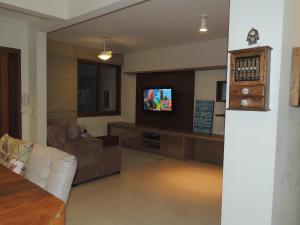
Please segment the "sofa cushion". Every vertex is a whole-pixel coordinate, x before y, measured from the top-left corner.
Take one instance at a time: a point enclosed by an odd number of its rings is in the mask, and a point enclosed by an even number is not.
[[[81,133],[81,129],[80,128],[76,123],[70,122],[68,123],[67,123],[66,127],[66,131],[67,139],[70,140],[74,140],[79,138]]]
[[[64,149],[64,147],[66,140],[66,129],[64,126],[54,125],[49,125],[47,129],[47,139],[48,145],[49,145],[55,148],[60,149]]]
[[[77,166],[77,161],[75,157],[71,155],[54,148],[42,146],[37,144],[35,144],[32,153],[28,161],[26,166],[25,177],[37,185],[51,193],[62,200],[66,202],[68,197],[68,196]]]
[[[6,137],[5,139],[6,135],[5,134],[2,138],[1,136],[0,143],[0,164],[3,165],[4,165],[4,161],[5,162],[8,150],[8,145]]]
[[[32,152],[26,165],[26,168],[25,177],[35,184],[39,186],[44,189],[46,186],[48,181],[48,177],[50,172],[51,163],[52,155],[51,151],[46,151],[45,149],[38,145],[34,145],[33,151]]]
[[[7,133],[0,140],[0,163],[10,169],[16,173],[21,174],[23,174],[25,169],[25,165],[27,161],[32,150],[33,146],[32,142],[28,142],[10,137]]]

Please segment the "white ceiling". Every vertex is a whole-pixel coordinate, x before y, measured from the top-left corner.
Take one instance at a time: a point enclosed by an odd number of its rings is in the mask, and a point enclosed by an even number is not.
[[[44,18],[42,18],[28,14],[21,13],[17,11],[15,11],[8,9],[0,7],[0,17],[4,18],[8,18],[14,20],[21,21],[27,23],[33,23],[42,20],[47,20]]]
[[[124,53],[128,52],[174,45],[215,39],[227,37],[228,33],[229,7],[229,0],[150,0],[150,1],[131,7],[97,18],[57,31],[48,34],[48,38],[97,48],[101,48],[101,37],[108,37],[108,47],[114,51]],[[208,32],[204,34],[198,31],[200,24],[200,16],[204,14],[208,15]]]
[[[26,1],[22,0],[0,0],[0,18],[6,18],[29,24],[37,30],[44,32],[49,32],[60,29],[92,19],[132,6],[148,0],[84,0],[86,1],[78,0],[30,0]]]

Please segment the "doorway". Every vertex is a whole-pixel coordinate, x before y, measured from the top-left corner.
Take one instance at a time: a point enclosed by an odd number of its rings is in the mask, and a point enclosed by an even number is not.
[[[21,127],[21,61],[20,56],[22,50],[10,48],[0,47],[0,134],[1,136],[6,133],[16,138],[21,138],[22,134]]]

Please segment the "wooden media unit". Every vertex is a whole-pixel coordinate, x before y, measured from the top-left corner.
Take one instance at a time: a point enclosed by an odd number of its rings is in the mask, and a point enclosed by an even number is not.
[[[205,135],[192,132],[187,132],[161,128],[162,129],[146,126],[142,126],[131,123],[121,122],[114,122],[112,123],[108,123],[107,131],[108,135],[116,135],[120,137],[121,144],[122,146],[150,152],[157,153],[170,157],[182,160],[195,160],[222,165],[223,164],[224,146],[224,135]]]

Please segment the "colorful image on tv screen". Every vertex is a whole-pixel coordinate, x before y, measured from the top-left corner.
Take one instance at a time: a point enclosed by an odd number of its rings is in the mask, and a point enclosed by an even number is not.
[[[144,110],[147,111],[158,111],[156,112],[162,111],[171,112],[172,110],[172,92],[173,90],[169,88],[170,89],[144,89],[143,93],[144,103]]]

